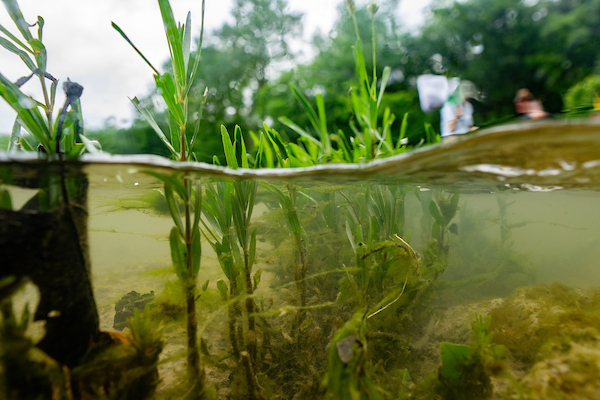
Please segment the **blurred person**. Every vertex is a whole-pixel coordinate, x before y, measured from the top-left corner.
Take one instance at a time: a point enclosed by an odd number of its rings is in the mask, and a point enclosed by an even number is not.
[[[440,116],[441,122],[440,126],[442,138],[454,135],[459,135],[474,131],[478,129],[474,124],[473,113],[474,111],[473,106],[469,100],[478,98],[477,90],[471,82],[465,81],[460,83],[452,95],[445,102],[440,112]]]
[[[544,111],[543,107],[541,102],[535,98],[531,92],[527,88],[523,88],[518,90],[514,100],[516,113],[526,118],[535,120],[549,117],[548,113]]]

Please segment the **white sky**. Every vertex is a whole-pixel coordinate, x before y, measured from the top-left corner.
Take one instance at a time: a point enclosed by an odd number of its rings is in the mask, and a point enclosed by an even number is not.
[[[26,21],[33,23],[40,14],[45,20],[43,41],[48,51],[48,64],[47,71],[62,82],[69,78],[83,86],[82,106],[87,129],[101,128],[107,118],[114,117],[120,126],[127,126],[134,116],[133,109],[128,98],[147,95],[153,86],[152,71],[111,26],[111,20],[118,24],[155,67],[159,68],[168,57],[168,50],[157,0],[18,0]],[[337,17],[337,6],[344,0],[288,0],[290,10],[304,12],[304,40],[308,42],[317,29],[326,34],[330,31]],[[233,0],[206,0],[205,35],[232,19],[230,15]],[[418,27],[425,20],[422,11],[432,0],[403,0],[398,11],[406,29]],[[28,74],[28,70],[19,57],[0,47],[0,72],[13,82]],[[201,0],[171,0],[176,20],[184,21],[188,11],[192,12],[193,33],[195,37],[200,30]],[[10,133],[16,113],[0,98],[0,133]],[[0,5],[0,23],[20,38],[20,34],[4,8]],[[40,98],[36,90],[40,80],[32,80],[21,88],[28,94]],[[58,88],[56,104],[57,109],[64,100],[62,89]]]

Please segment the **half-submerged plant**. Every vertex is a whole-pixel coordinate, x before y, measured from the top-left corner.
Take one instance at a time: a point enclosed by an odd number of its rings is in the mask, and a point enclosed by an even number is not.
[[[329,162],[339,162],[358,163],[392,155],[405,151],[404,146],[408,114],[404,114],[398,139],[394,142],[391,129],[396,117],[387,107],[383,112],[383,118],[380,126],[381,104],[391,71],[390,67],[385,67],[380,81],[377,76],[375,24],[375,15],[378,9],[377,3],[370,3],[367,8],[372,21],[372,44],[373,64],[372,77],[367,70],[357,21],[354,1],[348,0],[347,7],[353,20],[357,39],[354,51],[358,88],[350,91],[351,106],[353,114],[350,124],[352,135],[348,135],[341,128],[335,135],[328,131],[324,100],[321,94],[316,95],[316,111],[305,96],[291,84],[291,90],[304,109],[315,132],[317,137],[285,117],[280,117],[279,121],[300,135],[299,144],[288,144],[288,151],[292,160],[301,160],[310,165],[322,164]]]
[[[258,185],[258,181],[222,181],[215,184],[206,183],[206,198],[204,202],[203,212],[208,222],[205,226],[207,232],[206,236],[218,257],[221,268],[229,283],[229,288],[224,280],[218,280],[217,285],[223,299],[229,302],[229,335],[234,355],[242,368],[247,388],[247,399],[258,399],[262,398],[256,379],[256,371],[258,371],[258,348],[256,316],[257,309],[253,295],[261,279],[262,270],[252,271],[255,263],[257,226],[251,227],[250,221],[253,213]],[[240,128],[236,125],[233,139],[223,125],[221,131],[222,139],[227,165],[231,169],[250,168],[250,163],[244,139]],[[241,311],[235,297],[245,298],[246,323],[247,329],[245,333],[240,317]],[[255,159],[254,167],[260,165],[264,146],[259,146]]]
[[[164,182],[164,192],[169,211],[175,224],[169,235],[172,262],[176,273],[186,292],[187,314],[188,373],[195,395],[205,397],[215,395],[208,388],[198,349],[196,309],[196,284],[201,258],[201,242],[199,225],[201,220],[202,188],[199,178],[194,181],[189,174],[175,174],[170,176],[152,171],[146,172]],[[167,135],[158,125],[149,111],[135,98],[131,101],[178,161],[186,161],[193,158],[192,149],[199,130],[199,117],[192,135],[188,135],[192,131],[188,123],[188,96],[200,62],[203,34],[205,1],[202,2],[202,25],[199,43],[195,55],[191,51],[191,13],[188,13],[185,24],[176,24],[170,4],[168,0],[158,0],[170,51],[170,59],[173,71],[160,73],[137,48],[115,23],[111,24],[125,39],[153,70],[156,86],[167,106],[170,131]],[[180,212],[180,204],[185,212],[183,216]]]
[[[11,18],[20,32],[22,39],[20,39],[6,28],[0,25],[0,45],[12,53],[20,57],[28,69],[30,73],[13,83],[0,73],[0,95],[17,113],[7,151],[19,150],[35,151],[37,146],[41,152],[51,155],[63,154],[68,158],[81,155],[87,147],[92,152],[97,152],[97,144],[90,141],[82,135],[82,121],[80,99],[84,87],[68,80],[63,85],[66,95],[66,99],[56,118],[54,114],[58,80],[47,72],[47,52],[43,42],[44,19],[39,15],[33,25],[26,22],[16,0],[2,0]],[[34,77],[39,80],[43,97],[41,102],[21,92],[21,87]],[[32,143],[20,134],[23,129],[39,143]],[[35,37],[30,30],[37,26]]]

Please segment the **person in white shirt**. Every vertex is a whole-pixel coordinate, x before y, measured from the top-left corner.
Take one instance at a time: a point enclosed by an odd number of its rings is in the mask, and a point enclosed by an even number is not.
[[[446,101],[441,110],[441,137],[447,137],[447,136],[464,134],[479,129],[474,126],[473,113],[473,105],[465,98],[463,102],[458,105],[451,101]]]

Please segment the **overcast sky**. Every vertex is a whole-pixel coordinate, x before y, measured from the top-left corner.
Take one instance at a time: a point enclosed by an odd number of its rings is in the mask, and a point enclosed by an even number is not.
[[[160,66],[169,57],[157,0],[18,0],[26,21],[33,23],[40,14],[45,20],[43,41],[48,51],[48,72],[62,82],[68,78],[84,86],[82,106],[87,129],[101,128],[107,118],[113,117],[121,127],[129,125],[134,115],[128,98],[148,95],[153,85],[152,71],[111,26],[111,21],[117,23],[155,66]],[[317,29],[326,34],[330,31],[337,17],[337,8],[342,0],[288,0],[290,10],[304,12],[304,41],[308,42]],[[206,0],[205,29],[208,34],[225,23],[233,20],[230,14],[233,0]],[[406,28],[413,29],[422,24],[424,17],[422,11],[432,0],[403,0],[398,12]],[[28,74],[28,70],[18,57],[0,47],[0,72],[14,82],[19,78]],[[193,32],[200,32],[201,0],[171,0],[176,20],[184,21],[188,10],[192,12]],[[0,98],[0,133],[9,133],[16,114]],[[0,5],[0,24],[15,34],[20,35],[4,7]],[[36,81],[32,80],[22,88],[27,94],[36,95]],[[57,108],[64,101],[61,89],[57,99]]]

